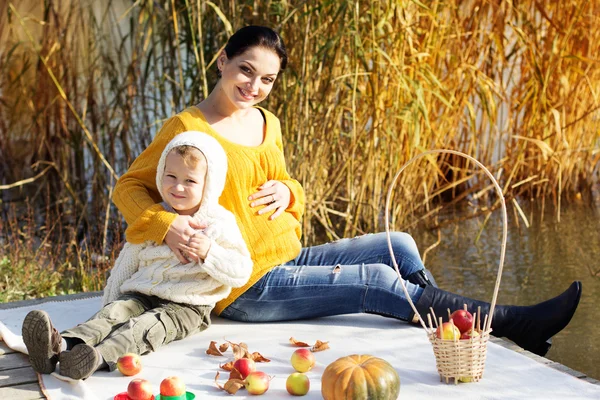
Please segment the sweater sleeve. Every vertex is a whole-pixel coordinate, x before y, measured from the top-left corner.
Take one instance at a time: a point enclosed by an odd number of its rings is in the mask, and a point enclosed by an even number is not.
[[[218,218],[213,219],[213,224],[218,225],[207,228],[207,234],[211,239],[211,246],[203,265],[203,270],[216,280],[228,286],[235,287],[242,287],[248,280],[252,271],[253,263],[244,240],[238,227],[234,215],[221,207]]]
[[[104,289],[103,300],[103,306],[117,299],[121,293],[120,289],[123,283],[133,275],[138,270],[139,262],[139,253],[145,246],[126,243],[120,253],[112,269],[106,285]]]
[[[159,204],[162,200],[156,186],[156,169],[163,150],[172,138],[186,129],[179,117],[175,116],[166,121],[162,128],[151,143],[136,159],[125,174],[121,176],[116,185],[112,200],[124,217],[128,225],[126,232],[127,241],[133,243],[142,243],[148,239],[158,244],[162,243],[176,215],[167,211]]]
[[[291,195],[289,204],[286,211],[290,213],[299,221],[302,219],[305,207],[305,195],[301,184],[296,180],[291,178],[285,167],[284,167],[278,176],[272,179],[278,180],[285,184],[290,190]],[[274,119],[277,125],[275,141],[278,148],[283,153],[282,135],[279,120],[275,117]]]

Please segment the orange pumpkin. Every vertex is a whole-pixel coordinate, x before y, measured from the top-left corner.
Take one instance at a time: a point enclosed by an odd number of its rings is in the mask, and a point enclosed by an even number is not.
[[[321,379],[321,390],[324,400],[342,400],[346,399],[359,400],[365,399],[372,400],[397,400],[400,390],[400,379],[395,369],[386,360],[369,355],[351,355],[338,359],[326,367]]]

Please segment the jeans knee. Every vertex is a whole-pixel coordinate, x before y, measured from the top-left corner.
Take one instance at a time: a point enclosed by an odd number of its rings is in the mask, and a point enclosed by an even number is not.
[[[392,246],[395,252],[407,252],[405,251],[416,252],[418,255],[418,251],[416,243],[414,239],[410,234],[403,232],[391,232],[390,235]]]
[[[390,237],[391,237],[392,248],[394,249],[394,253],[398,256],[399,255],[410,258],[415,257],[420,260],[420,257],[417,245],[414,239],[410,234],[403,232],[393,232]]]
[[[402,232],[392,232],[390,236],[392,247],[394,251],[394,255],[399,265],[403,271],[403,275],[410,274],[424,268],[420,256],[416,242],[410,234]]]
[[[382,288],[388,288],[393,286],[398,279],[397,272],[392,268],[385,264],[376,263],[378,264],[369,264],[363,265],[367,273],[365,274],[366,278],[366,286],[372,286]]]

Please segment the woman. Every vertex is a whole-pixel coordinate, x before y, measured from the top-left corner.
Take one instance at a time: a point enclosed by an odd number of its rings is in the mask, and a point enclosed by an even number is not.
[[[228,298],[216,304],[215,312],[227,319],[256,322],[292,320],[352,313],[372,313],[407,321],[415,320],[391,262],[385,234],[368,235],[308,248],[300,248],[301,221],[305,199],[301,184],[289,176],[285,166],[279,120],[272,114],[256,105],[268,96],[277,77],[287,64],[287,55],[283,42],[277,33],[267,27],[249,26],[236,31],[217,60],[219,80],[209,96],[199,104],[186,109],[167,121],[148,148],[138,157],[115,186],[114,201],[129,225],[126,234],[128,242],[138,243],[148,240],[167,244],[185,263],[185,254],[191,250],[186,244],[192,235],[200,236],[204,224],[189,217],[169,213],[162,208],[154,180],[159,157],[167,143],[177,134],[191,130],[207,132],[218,140],[227,153],[229,167],[226,186],[219,202],[235,215],[254,262],[252,275],[245,286],[233,290]],[[493,319],[493,331],[496,336],[504,336],[536,354],[544,355],[550,346],[548,340],[567,325],[576,310],[581,294],[581,284],[575,281],[563,295],[531,307],[496,306]],[[392,233],[394,252],[412,300],[423,316],[432,306],[437,315],[445,315],[447,309],[459,309],[466,303],[471,311],[480,306],[485,314],[489,309],[489,304],[439,290],[428,277],[413,239],[405,233]]]

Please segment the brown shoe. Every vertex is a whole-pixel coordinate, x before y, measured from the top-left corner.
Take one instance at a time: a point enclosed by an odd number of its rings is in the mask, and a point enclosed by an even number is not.
[[[58,360],[61,347],[62,338],[60,334],[53,326],[47,313],[40,310],[33,310],[27,314],[23,322],[22,329],[22,334],[24,343],[27,348],[31,365],[36,372],[44,374],[49,374],[54,371]]]
[[[98,368],[102,359],[100,355],[94,347],[86,344],[77,344],[69,351],[64,351],[60,353],[59,358],[60,374],[75,379],[85,379],[92,375]]]

